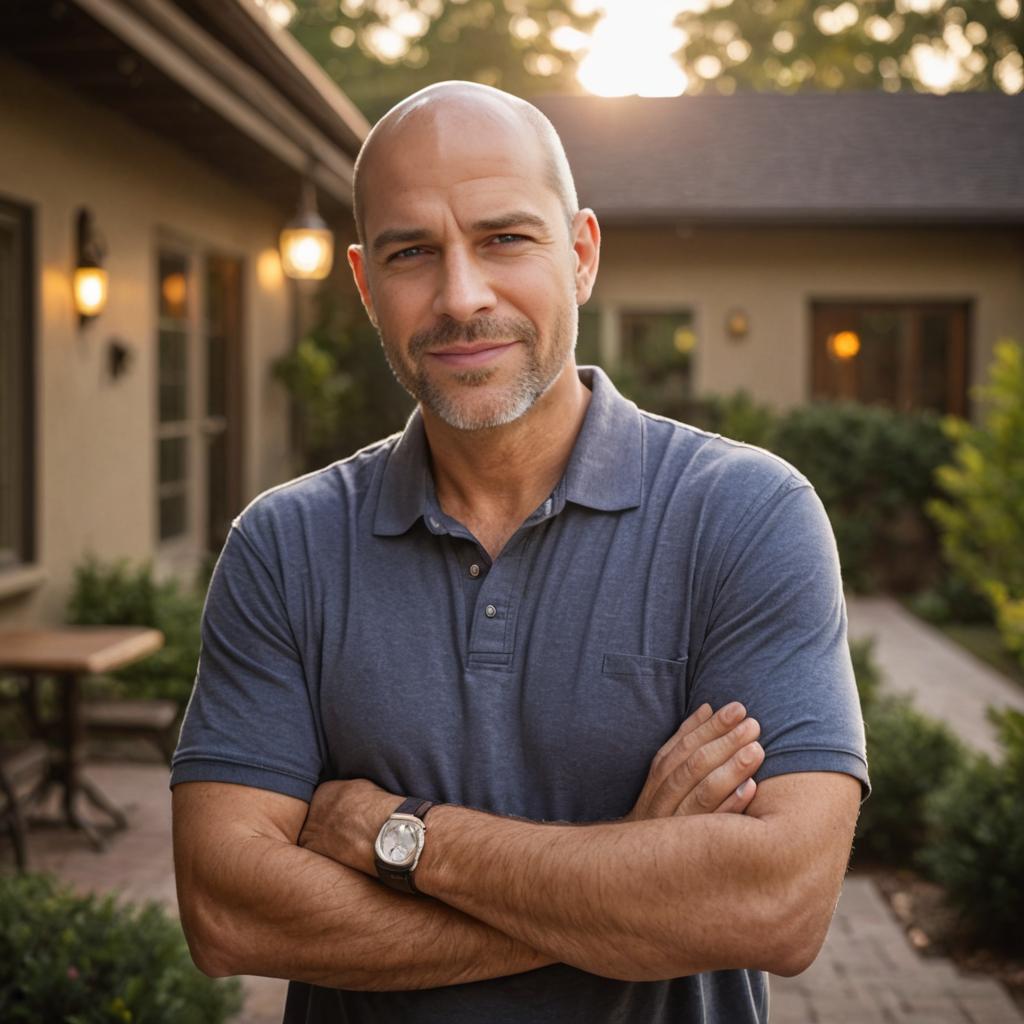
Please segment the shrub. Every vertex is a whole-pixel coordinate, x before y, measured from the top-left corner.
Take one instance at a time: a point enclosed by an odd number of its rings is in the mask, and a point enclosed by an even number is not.
[[[1024,934],[1020,926],[1021,909],[1024,905],[1024,767],[1024,714],[1010,710],[999,714],[989,713],[998,726],[1003,758],[998,763],[981,754],[960,762],[945,783],[927,800],[926,809],[931,838],[921,855],[921,861],[947,890],[950,900],[979,937],[1015,950],[1024,950]]]
[[[179,925],[154,903],[141,908],[117,905],[112,898],[80,897],[41,875],[0,876],[0,1019],[7,1024],[55,1022],[82,1024],[218,1024],[238,1012],[241,1001],[238,981],[213,982],[193,966]]]
[[[132,625],[154,627],[164,632],[165,644],[161,650],[111,676],[115,692],[138,698],[170,697],[184,706],[190,695],[199,658],[200,638],[199,628],[203,599],[197,591],[174,580],[158,583],[149,564],[133,568],[125,561],[104,563],[90,556],[75,568],[73,585],[67,608],[67,619],[71,624],[94,625]]]
[[[915,588],[935,569],[937,545],[932,526],[922,510],[927,499],[935,494],[934,469],[948,457],[950,446],[942,431],[940,418],[930,413],[897,413],[886,408],[848,403],[816,403],[793,410],[778,422],[773,450],[798,468],[810,480],[824,504],[834,528],[845,581],[856,589],[868,590],[881,587],[901,590]]]
[[[981,427],[948,417],[944,429],[955,445],[951,464],[941,466],[936,478],[946,497],[930,501],[927,508],[941,529],[943,554],[971,585],[990,599],[1004,644],[1024,662],[1024,353],[1019,346],[1005,341],[997,345],[988,383],[979,393],[988,402]]]

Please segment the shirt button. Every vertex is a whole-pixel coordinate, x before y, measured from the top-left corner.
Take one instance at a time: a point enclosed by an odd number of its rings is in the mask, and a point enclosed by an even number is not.
[[[469,575],[474,578],[479,577],[481,573],[481,569],[479,564],[475,563],[469,566]]]
[[[492,619],[497,615],[497,608],[493,605],[487,605],[484,611],[486,618]]]

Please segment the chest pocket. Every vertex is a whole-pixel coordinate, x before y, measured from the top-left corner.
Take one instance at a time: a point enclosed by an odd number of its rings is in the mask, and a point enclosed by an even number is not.
[[[616,653],[605,653],[602,665],[602,675],[627,681],[644,679],[659,680],[685,687],[686,659],[680,660],[665,659],[644,655]]]

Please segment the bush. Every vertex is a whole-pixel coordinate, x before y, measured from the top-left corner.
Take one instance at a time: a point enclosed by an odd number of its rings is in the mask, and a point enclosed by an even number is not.
[[[927,800],[926,809],[931,838],[920,858],[936,880],[946,888],[951,901],[980,938],[1020,951],[1024,949],[1024,933],[1020,928],[1021,909],[1024,905],[1024,794],[1024,715],[1013,710],[990,715],[998,726],[1004,756],[998,763],[983,755],[975,755],[959,764],[942,787]]]
[[[1006,648],[1016,653],[1024,667],[1024,353],[1019,346],[1004,341],[997,345],[988,385],[979,392],[988,403],[981,428],[951,417],[944,423],[948,437],[955,443],[951,464],[941,466],[936,477],[946,497],[930,501],[927,508],[941,529],[943,554],[975,590],[985,594],[991,603]]]
[[[179,925],[154,903],[140,908],[117,905],[112,898],[80,897],[41,875],[0,876],[0,1019],[7,1024],[55,1022],[74,1024],[218,1024],[238,1012],[241,1002],[238,980],[213,982],[193,966]]]
[[[89,556],[75,568],[73,585],[66,616],[70,623],[84,625],[130,625],[154,627],[164,632],[165,644],[161,650],[111,676],[115,693],[134,698],[169,698],[185,704],[190,696],[198,663],[200,643],[199,628],[203,599],[199,592],[174,580],[157,583],[149,563],[133,568],[125,561],[103,563]]]

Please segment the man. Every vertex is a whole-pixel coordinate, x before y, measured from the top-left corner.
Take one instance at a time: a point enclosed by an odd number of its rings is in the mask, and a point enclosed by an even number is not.
[[[260,497],[238,518],[215,572],[204,615],[202,660],[173,772],[177,877],[183,922],[197,963],[210,974],[250,973],[292,978],[285,1021],[766,1021],[766,971],[798,973],[817,955],[838,896],[866,774],[835,546],[821,505],[803,476],[769,454],[636,411],[598,370],[576,371],[577,307],[588,299],[598,267],[599,231],[593,211],[580,210],[558,137],[535,108],[490,88],[450,82],[413,95],[375,126],[356,165],[355,214],[361,242],[348,253],[356,283],[396,375],[420,403],[404,434]]]

